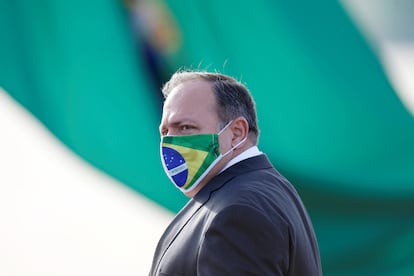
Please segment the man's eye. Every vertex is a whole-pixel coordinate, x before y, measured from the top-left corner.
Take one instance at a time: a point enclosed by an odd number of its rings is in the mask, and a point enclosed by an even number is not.
[[[184,130],[189,130],[191,127],[188,125],[182,125],[181,128],[181,130],[186,131]]]

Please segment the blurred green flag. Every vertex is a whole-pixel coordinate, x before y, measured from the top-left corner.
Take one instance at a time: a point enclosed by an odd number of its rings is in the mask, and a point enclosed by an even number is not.
[[[390,85],[376,56],[356,26],[338,3],[330,1],[310,2],[304,1],[294,2],[265,0],[257,1],[208,1],[168,0],[167,4],[176,20],[181,37],[180,48],[168,56],[165,62],[176,67],[206,68],[230,74],[246,83],[256,99],[261,133],[259,148],[268,154],[276,166],[297,187],[312,217],[319,242],[325,275],[414,275],[414,200],[414,119],[405,108]],[[0,2],[0,28],[2,37],[0,47],[0,84],[42,121],[63,142],[88,161],[171,210],[177,211],[186,200],[168,181],[162,170],[159,159],[159,138],[157,132],[160,108],[156,89],[137,51],[125,10],[116,1],[44,1],[28,4],[24,0]]]
[[[181,51],[170,57],[181,66],[202,66],[220,70],[239,78],[247,84],[256,99],[261,130],[260,147],[270,156],[274,163],[298,188],[311,214],[320,245],[325,275],[414,275],[414,227],[414,119],[404,107],[390,85],[377,58],[356,26],[338,3],[330,1],[311,2],[307,1],[209,1],[172,0],[167,2],[176,16],[183,38]]]
[[[129,186],[172,210],[178,210],[187,199],[171,185],[162,185],[168,181],[163,171],[159,158],[159,141],[158,128],[160,115],[159,88],[154,85],[139,55],[140,41],[136,42],[128,18],[126,8],[119,2],[107,0],[76,1],[47,0],[30,2],[19,0],[0,1],[0,85],[44,123],[64,143],[89,162],[122,181]]]

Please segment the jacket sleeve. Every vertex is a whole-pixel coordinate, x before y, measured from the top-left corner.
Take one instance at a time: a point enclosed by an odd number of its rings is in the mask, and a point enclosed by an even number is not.
[[[242,205],[234,205],[224,209],[216,215],[206,232],[204,239],[200,245],[197,269],[198,274],[203,276],[212,275],[218,276],[223,275],[286,275],[289,264],[289,229],[287,223],[280,217],[270,220],[259,211],[251,207]]]

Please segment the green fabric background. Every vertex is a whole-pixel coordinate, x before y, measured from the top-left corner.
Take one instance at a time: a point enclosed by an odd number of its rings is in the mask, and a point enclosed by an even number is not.
[[[185,67],[218,70],[246,82],[256,100],[261,131],[260,148],[267,153],[277,168],[297,187],[312,217],[320,246],[324,275],[414,275],[414,119],[402,105],[386,78],[376,55],[340,5],[334,1],[226,1],[169,0],[167,4],[176,21],[181,37],[179,52],[165,56],[165,62],[174,68]],[[0,2],[0,85],[38,118],[66,145],[86,160],[141,193],[173,211],[179,210],[186,200],[163,173],[160,161],[158,128],[160,113],[158,85],[153,83],[139,53],[142,44],[133,35],[126,11],[120,2],[107,0],[80,1],[44,0],[40,1],[4,0]]]

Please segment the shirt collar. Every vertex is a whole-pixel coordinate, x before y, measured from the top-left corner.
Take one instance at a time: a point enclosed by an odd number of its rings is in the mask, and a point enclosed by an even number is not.
[[[263,154],[264,153],[260,151],[257,146],[254,146],[247,149],[246,150],[235,157],[228,162],[219,173],[223,172],[225,170],[231,166],[243,160],[259,155]]]

